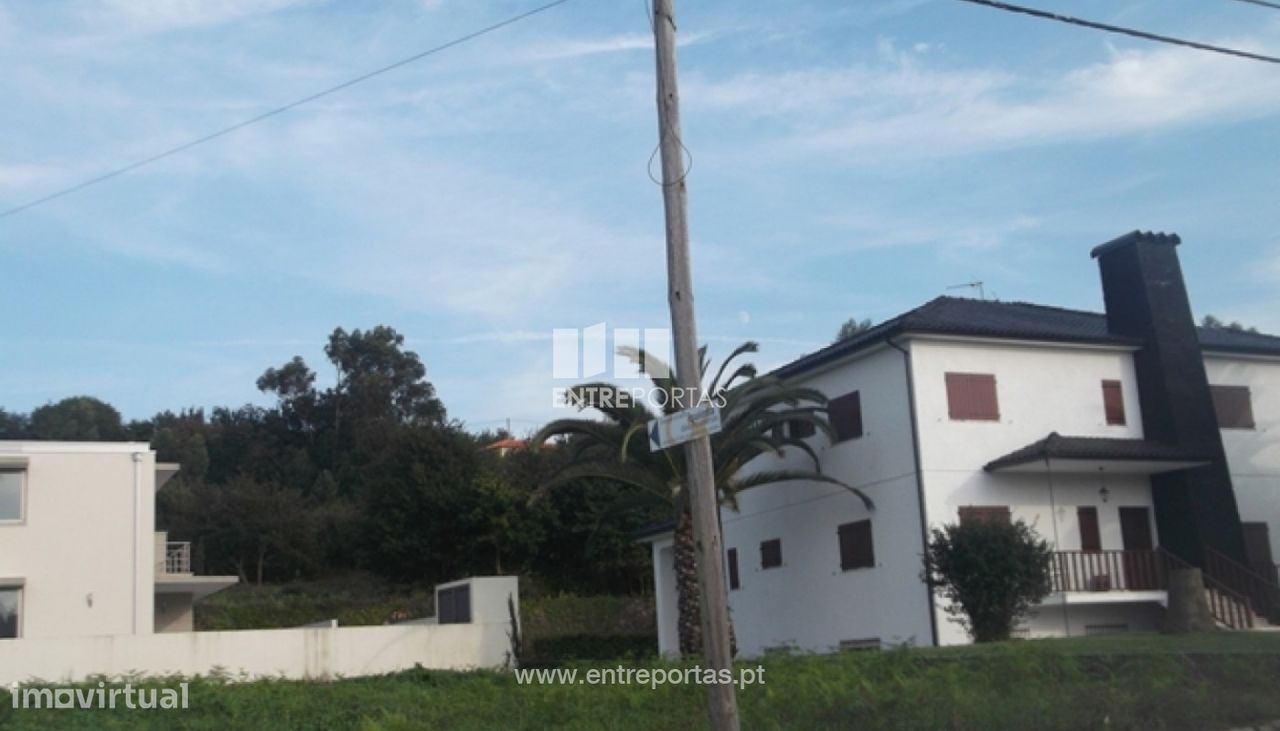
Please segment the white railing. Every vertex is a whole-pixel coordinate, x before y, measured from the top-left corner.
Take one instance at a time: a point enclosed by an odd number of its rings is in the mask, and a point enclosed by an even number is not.
[[[166,542],[165,555],[163,567],[163,572],[167,574],[191,574],[191,542]]]

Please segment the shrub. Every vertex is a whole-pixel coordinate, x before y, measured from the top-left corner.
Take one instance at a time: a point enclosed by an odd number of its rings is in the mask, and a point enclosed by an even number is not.
[[[1017,620],[1025,615],[1030,605],[1043,599],[1050,592],[1050,568],[1052,553],[1047,543],[1039,539],[1030,527],[1023,522],[969,521],[933,529],[925,558],[924,576],[952,602],[947,611],[962,623],[976,643],[1008,639]]]

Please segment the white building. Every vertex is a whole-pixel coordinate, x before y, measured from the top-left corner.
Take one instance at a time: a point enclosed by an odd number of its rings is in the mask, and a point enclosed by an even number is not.
[[[196,599],[237,583],[237,577],[192,575],[189,544],[169,542],[164,531],[155,531],[156,492],[179,470],[177,465],[158,463],[149,445],[137,443],[40,442],[0,441],[0,639],[68,638],[101,635],[137,635],[192,630],[192,604]]]
[[[1280,337],[1195,327],[1176,255],[1177,237],[1136,232],[1097,247],[1107,311],[1104,315],[1021,303],[941,298],[778,369],[777,376],[825,392],[838,441],[812,435],[824,472],[866,492],[876,503],[870,512],[846,489],[822,483],[789,483],[757,488],[740,496],[739,510],[721,510],[731,610],[741,654],[750,656],[778,646],[823,652],[844,647],[966,643],[966,635],[920,578],[928,529],[966,519],[1024,519],[1055,549],[1054,592],[1034,611],[1023,631],[1031,637],[1158,629],[1163,613],[1167,568],[1185,562],[1203,567],[1216,618],[1233,627],[1253,626],[1280,612],[1274,557],[1280,554]],[[661,651],[678,650],[672,540],[669,532],[651,534]],[[749,469],[811,466],[804,454],[759,458]]]

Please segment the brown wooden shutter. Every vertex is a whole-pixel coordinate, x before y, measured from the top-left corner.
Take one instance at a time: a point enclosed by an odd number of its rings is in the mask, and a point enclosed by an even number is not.
[[[781,566],[782,562],[782,552],[780,539],[771,539],[762,542],[760,545],[761,559],[761,569],[767,569]]]
[[[955,420],[980,420],[999,421],[999,411],[995,376],[990,374],[958,373],[946,373],[945,377],[950,419]]]
[[[841,565],[842,570],[848,570],[862,568],[874,568],[875,562],[872,530],[870,519],[839,525],[838,530]]]
[[[729,590],[735,590],[740,587],[739,576],[738,557],[736,548],[730,548],[727,552],[727,558],[729,585]]]
[[[856,391],[828,401],[828,407],[829,419],[836,436],[836,441],[842,441],[863,436],[863,427],[860,400],[860,392]]]
[[[960,523],[964,525],[974,522],[982,522],[991,521],[1006,524],[1012,524],[1010,507],[1002,506],[961,506],[959,510]]]
[[[1220,428],[1252,429],[1256,427],[1252,410],[1250,388],[1243,386],[1210,385],[1210,390],[1218,422]]]
[[[1095,552],[1102,550],[1099,526],[1097,508],[1090,506],[1080,506],[1077,511],[1078,520],[1081,537],[1081,550]]]
[[[1119,380],[1102,380],[1102,388],[1105,416],[1107,425],[1122,425],[1126,423],[1122,386]]]

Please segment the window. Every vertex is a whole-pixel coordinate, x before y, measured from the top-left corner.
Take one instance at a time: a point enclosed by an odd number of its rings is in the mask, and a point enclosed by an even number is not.
[[[780,539],[771,539],[762,542],[760,545],[761,559],[761,569],[768,569],[778,567],[782,565],[782,552]]]
[[[737,590],[740,586],[737,548],[730,548],[727,552],[727,560],[729,587],[730,590]]]
[[[0,470],[0,522],[11,521],[15,522],[23,520],[23,485],[25,472],[21,470]]]
[[[838,533],[841,569],[845,571],[862,568],[874,568],[875,562],[871,520],[862,520],[838,526]]]
[[[863,433],[862,415],[860,401],[860,392],[855,391],[828,401],[828,412],[831,425],[834,431],[837,442],[862,437]]]
[[[19,622],[21,605],[21,589],[12,587],[0,587],[0,639],[13,639],[18,637],[20,626]]]
[[[1106,422],[1109,425],[1126,425],[1126,420],[1121,382],[1117,380],[1102,380],[1103,399]]]
[[[960,524],[991,521],[1006,524],[1011,524],[1011,512],[1009,507],[1003,506],[965,506],[959,508]]]
[[[1210,389],[1219,427],[1225,429],[1254,429],[1255,425],[1251,403],[1250,388],[1243,386],[1210,385]]]
[[[816,432],[816,427],[812,422],[800,420],[792,420],[788,422],[788,428],[790,437],[794,439],[801,439],[813,436]]]
[[[463,624],[471,622],[471,606],[470,585],[466,584],[459,586],[437,590],[437,623],[442,624]]]
[[[950,419],[957,420],[999,421],[999,414],[995,376],[990,374],[960,373],[946,373],[945,378]]]
[[[1098,518],[1097,508],[1090,506],[1082,506],[1077,509],[1078,520],[1081,537],[1081,550],[1091,552],[1102,551]]]

